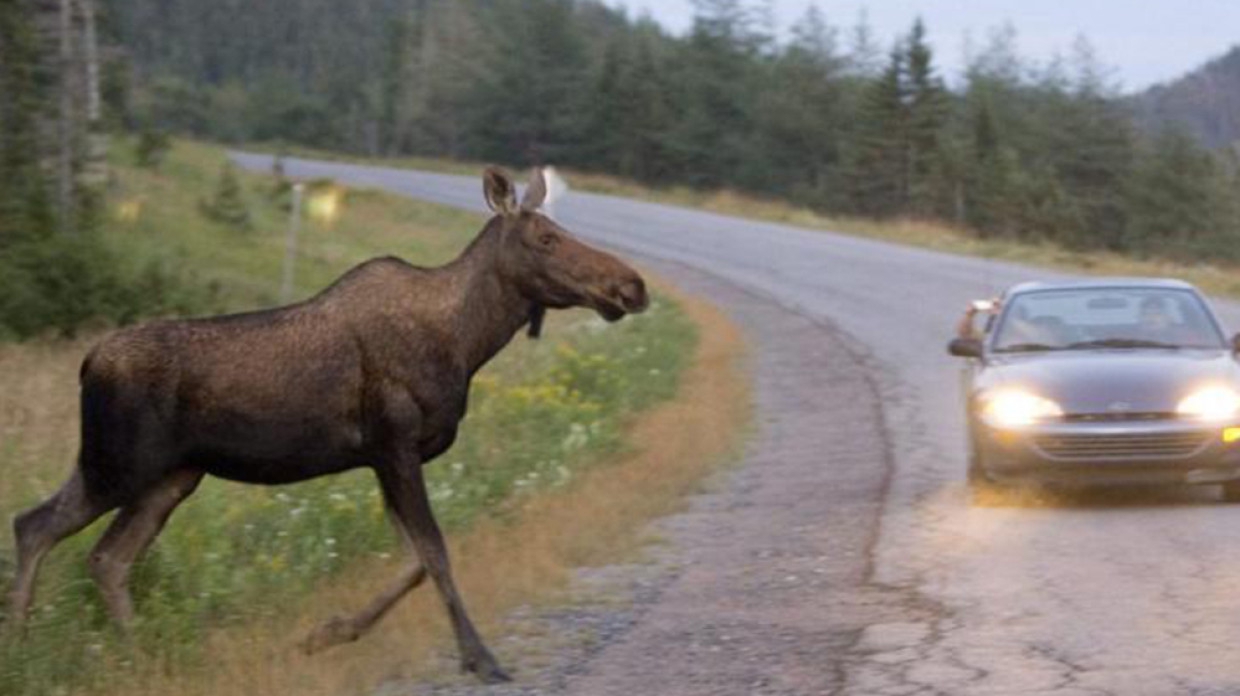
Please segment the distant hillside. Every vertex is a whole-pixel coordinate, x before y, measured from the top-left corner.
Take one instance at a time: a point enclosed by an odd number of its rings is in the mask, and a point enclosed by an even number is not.
[[[1240,141],[1240,44],[1226,54],[1209,62],[1178,80],[1153,87],[1135,96],[1133,102],[1137,119],[1145,130],[1156,130],[1165,124],[1179,124],[1206,146],[1216,148]]]

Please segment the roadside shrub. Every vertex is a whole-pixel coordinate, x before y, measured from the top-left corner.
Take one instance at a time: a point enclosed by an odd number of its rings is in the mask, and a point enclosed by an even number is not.
[[[136,163],[141,167],[158,170],[168,152],[171,148],[171,139],[167,132],[152,128],[148,128],[141,131],[136,141],[134,151]]]
[[[0,338],[24,339],[42,333],[71,336],[81,327],[90,323],[125,324],[146,316],[197,311],[214,306],[217,290],[184,282],[179,269],[167,268],[155,260],[137,266],[118,257],[94,234],[84,234],[79,236],[59,235],[44,239],[24,241],[0,250]]]
[[[231,163],[225,163],[221,170],[216,189],[212,198],[200,202],[200,210],[204,216],[213,221],[238,231],[247,232],[253,228],[252,217],[245,199],[244,193],[234,167]]]

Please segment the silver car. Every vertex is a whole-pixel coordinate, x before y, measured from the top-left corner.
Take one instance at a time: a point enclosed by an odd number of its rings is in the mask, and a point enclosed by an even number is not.
[[[981,337],[953,339],[948,352],[969,359],[965,387],[970,449],[968,480],[974,488],[1026,482],[1085,485],[1106,484],[1222,484],[1225,499],[1240,500],[1240,365],[1236,362],[1240,336],[1225,338],[1218,321],[1201,294],[1186,282],[1154,279],[1111,279],[1018,285],[1005,292]]]

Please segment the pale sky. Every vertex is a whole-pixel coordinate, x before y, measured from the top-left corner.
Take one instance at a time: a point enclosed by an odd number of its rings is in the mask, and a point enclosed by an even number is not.
[[[1043,62],[1058,53],[1067,55],[1077,34],[1088,37],[1101,61],[1114,69],[1114,78],[1129,92],[1175,78],[1240,44],[1240,0],[819,0],[815,2],[832,23],[846,35],[864,9],[884,50],[897,35],[906,33],[918,14],[924,18],[940,70],[950,81],[958,77],[967,35],[981,46],[992,29],[1009,21],[1016,30],[1020,56]],[[634,17],[645,11],[676,34],[690,27],[693,14],[692,0],[608,0],[612,5],[627,6]],[[812,0],[770,0],[782,33],[803,14]]]

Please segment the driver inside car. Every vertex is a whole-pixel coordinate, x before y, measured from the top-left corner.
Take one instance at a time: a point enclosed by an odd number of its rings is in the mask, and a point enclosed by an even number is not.
[[[1143,299],[1139,307],[1138,320],[1138,329],[1141,339],[1177,345],[1193,345],[1201,343],[1202,337],[1190,328],[1174,321],[1165,298],[1156,296]]]

